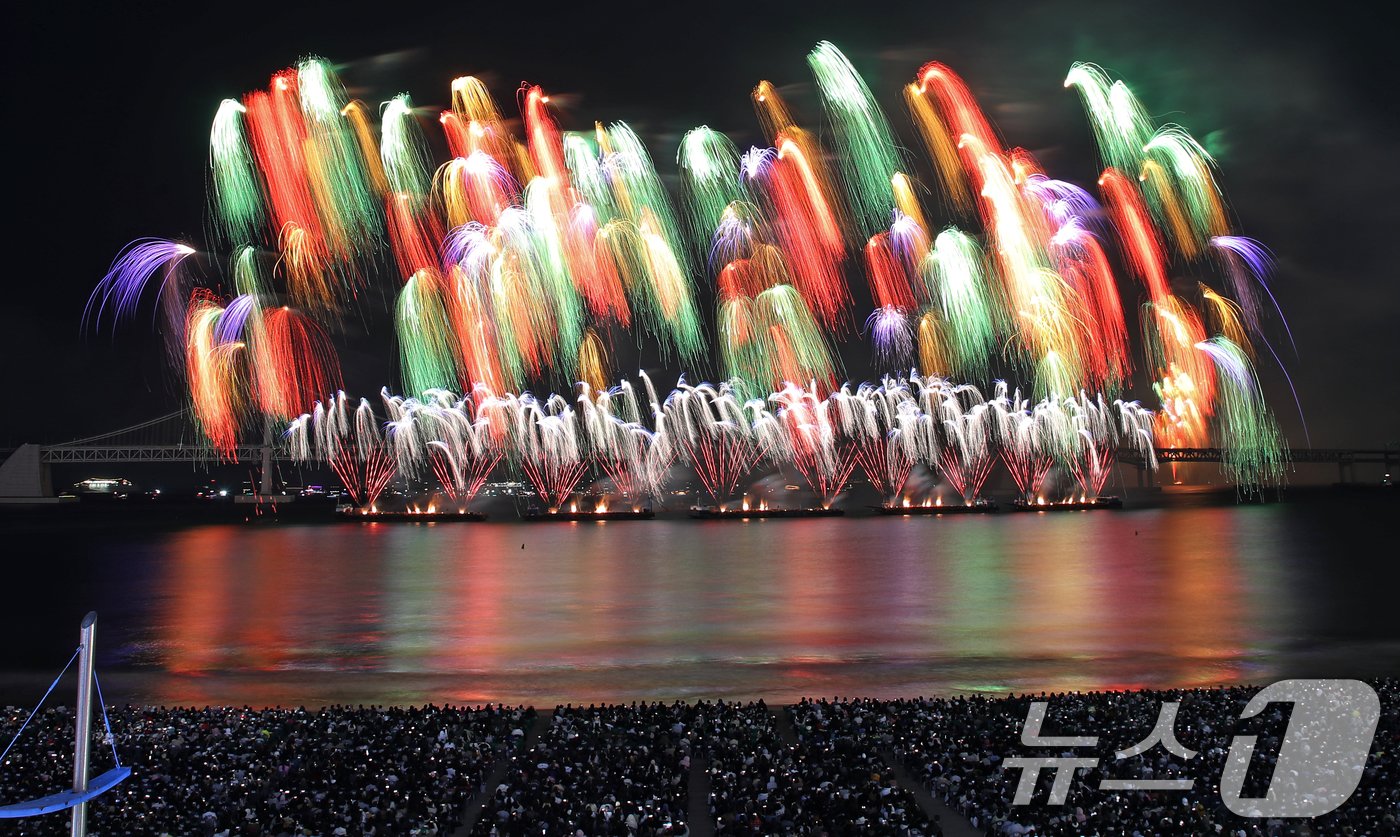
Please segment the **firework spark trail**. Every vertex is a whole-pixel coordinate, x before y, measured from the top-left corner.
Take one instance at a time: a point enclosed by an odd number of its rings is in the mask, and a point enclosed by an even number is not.
[[[875,487],[886,504],[892,504],[902,491],[914,464],[914,460],[902,440],[902,423],[916,407],[910,402],[907,388],[861,384],[853,394],[848,385],[832,395],[842,434],[854,446],[856,458],[869,482]]]
[[[937,62],[929,62],[920,69],[916,81],[905,88],[905,98],[917,127],[933,160],[949,203],[954,210],[966,212],[972,208],[977,195],[983,191],[982,155],[1002,156],[1001,145],[981,109],[961,78],[949,68]]]
[[[1099,181],[1126,263],[1131,271],[1145,286],[1152,301],[1157,302],[1170,294],[1160,236],[1152,222],[1136,186],[1122,173],[1114,169],[1105,169]]]
[[[1197,345],[1206,339],[1204,325],[1194,309],[1173,294],[1155,303],[1145,303],[1143,307],[1143,337],[1149,364],[1160,375],[1153,385],[1161,401],[1163,426],[1157,434],[1173,447],[1203,447],[1209,440],[1208,420],[1216,392],[1216,377],[1211,354],[1196,350]]]
[[[527,148],[537,176],[546,182],[562,203],[572,203],[573,199],[567,166],[565,162],[560,131],[548,109],[549,98],[539,85],[523,85],[521,89],[524,102],[522,109],[527,137]]]
[[[1132,368],[1129,350],[1128,332],[1122,304],[1108,259],[1096,237],[1081,226],[1077,217],[1067,219],[1051,239],[1051,253],[1055,268],[1073,290],[1079,317],[1085,323],[1090,344],[1086,353],[1086,373],[1091,382],[1105,389],[1115,390],[1128,379]]]
[[[1222,235],[1213,237],[1210,242],[1226,263],[1235,303],[1239,306],[1252,333],[1256,335],[1262,335],[1262,312],[1254,286],[1258,285],[1268,297],[1278,315],[1296,355],[1297,349],[1291,330],[1275,297],[1269,287],[1268,279],[1274,269],[1274,261],[1267,248],[1247,237]]]
[[[617,266],[606,249],[599,245],[600,228],[595,210],[589,204],[577,203],[570,212],[566,240],[568,259],[574,280],[593,319],[600,323],[614,322],[624,330],[632,325],[631,311]]]
[[[239,428],[247,417],[246,402],[247,383],[238,356],[246,346],[240,341],[220,340],[219,324],[226,310],[213,295],[197,291],[189,307],[185,326],[187,383],[197,419],[204,433],[218,450],[228,452],[237,446]]]
[[[1286,446],[1272,414],[1262,396],[1254,368],[1243,350],[1222,337],[1215,337],[1198,343],[1196,347],[1213,358],[1218,375],[1219,411],[1227,432],[1223,436],[1224,467],[1239,487],[1246,491],[1255,486],[1281,483],[1286,471]]]
[[[707,243],[721,223],[723,214],[730,204],[740,200],[739,169],[739,152],[733,142],[726,136],[705,126],[700,126],[686,133],[682,139],[677,158],[682,180],[687,218],[693,241],[701,245]]]
[[[913,279],[905,259],[896,254],[889,230],[877,234],[868,240],[864,249],[865,262],[873,299],[877,308],[896,308],[907,312],[917,309]]]
[[[509,355],[517,353],[526,374],[538,377],[548,370],[558,348],[567,351],[558,359],[576,362],[578,341],[583,337],[577,291],[563,275],[559,249],[549,247],[552,225],[546,210],[536,204],[534,213],[528,208],[509,208],[501,214],[499,224],[493,231],[491,259],[487,263],[492,306],[503,322],[497,333],[509,346]],[[558,371],[572,379],[573,370],[561,364]],[[517,389],[523,381],[511,381],[511,389]]]
[[[1061,232],[1065,226],[1071,224],[1100,236],[1110,232],[1101,204],[1088,192],[1075,184],[1050,178],[1042,173],[1031,173],[1025,177],[1022,185],[1025,192],[1041,206],[1052,226]]]
[[[295,417],[303,405],[311,402],[323,393],[339,390],[342,385],[336,353],[328,337],[315,322],[302,313],[286,307],[276,307],[262,310],[258,319],[260,328],[246,339],[254,349],[255,367],[250,373],[257,380],[257,401],[263,415],[285,419]],[[276,375],[256,374],[267,369],[278,370]]]
[[[744,187],[763,211],[754,214],[752,236],[760,241],[770,241],[778,246],[784,259],[785,270],[791,270],[794,286],[802,293],[827,329],[840,329],[842,316],[851,301],[841,268],[845,245],[837,214],[801,145],[781,134],[776,149],[751,149],[741,160]]]
[[[930,297],[935,300],[937,312],[935,321],[948,324],[938,342],[948,350],[947,361],[938,368],[924,368],[925,374],[937,374],[975,380],[983,378],[996,351],[996,335],[1005,330],[990,297],[986,276],[986,261],[975,239],[956,229],[950,228],[940,232],[922,266],[922,274]]]
[[[912,83],[905,87],[905,102],[932,161],[941,186],[941,195],[945,204],[955,212],[966,212],[972,208],[973,201],[959,155],[957,138],[950,135],[945,124],[938,114],[933,101],[919,84]]]
[[[329,463],[357,506],[373,509],[377,506],[380,496],[397,475],[398,471],[393,458],[384,445],[372,446],[367,456],[362,459],[343,454],[332,458]]]
[[[381,495],[398,473],[393,458],[383,445],[371,448],[369,455],[365,459],[354,458],[343,454],[331,459],[329,463],[349,493],[356,506],[374,509]]]
[[[474,403],[469,399],[457,399],[451,392],[431,391],[432,400],[414,412],[415,419],[426,428],[419,434],[429,451],[429,461],[434,474],[451,500],[463,508],[477,495],[504,454],[487,420],[474,416]]]
[[[134,317],[152,279],[161,276],[155,292],[155,312],[165,314],[166,320],[161,329],[167,337],[167,347],[172,352],[184,352],[185,297],[189,294],[190,283],[181,270],[181,263],[197,252],[193,248],[182,243],[161,239],[140,239],[131,243],[119,253],[106,274],[91,294],[83,312],[83,328],[100,328],[104,317],[110,306],[114,330],[117,323]]]
[[[1135,454],[1151,469],[1156,470],[1157,466],[1155,440],[1153,435],[1154,415],[1151,411],[1145,409],[1137,402],[1126,402],[1118,400],[1113,403],[1119,412],[1119,427],[1118,434],[1121,445]]]
[[[595,389],[585,386],[577,398],[581,423],[589,451],[589,458],[600,468],[619,494],[631,497],[660,496],[666,467],[658,467],[651,449],[666,442],[642,424],[642,416],[631,383],[625,381],[615,389]]]
[[[496,393],[508,390],[507,381],[517,381],[521,375],[520,359],[508,334],[502,334],[495,311],[495,298],[491,288],[489,266],[468,261],[472,269],[453,263],[449,269],[447,279],[451,284],[451,297],[448,312],[462,364],[460,377],[466,389],[475,382]],[[478,249],[490,249],[491,245],[484,235],[474,237]]]
[[[360,151],[360,161],[364,168],[364,176],[368,179],[368,184],[375,194],[381,196],[390,190],[388,179],[383,167],[383,162],[378,140],[375,135],[368,107],[360,100],[350,100],[341,110],[341,115],[346,121]]]
[[[866,237],[887,225],[893,207],[892,180],[901,167],[898,150],[888,123],[866,84],[843,54],[832,43],[823,41],[808,55],[808,62],[816,81],[842,153],[840,157],[844,170],[848,198],[859,229]]]
[[[804,298],[791,285],[777,284],[759,293],[755,299],[755,325],[760,332],[765,334],[771,348],[766,354],[770,364],[766,378],[760,379],[766,387],[788,382],[813,381],[829,388],[834,381],[834,360],[829,346]]]
[[[343,391],[327,402],[317,401],[312,413],[304,414],[290,423],[285,435],[294,462],[318,461],[328,463],[341,480],[355,505],[368,508],[375,507],[381,494],[398,473],[397,463],[386,445],[381,429],[370,404],[362,399],[356,409],[354,419],[349,416],[346,396]]]
[[[433,193],[442,204],[449,224],[456,229],[473,221],[489,226],[496,224],[502,211],[512,204],[520,190],[507,168],[484,152],[476,151],[467,157],[457,157],[440,167],[434,175]]]
[[[1203,282],[1198,285],[1206,309],[1211,315],[1211,319],[1215,326],[1215,331],[1240,348],[1253,361],[1255,354],[1241,308],[1231,300],[1219,294]]]
[[[1235,300],[1219,297],[1218,301],[1207,298],[1220,310],[1238,314],[1248,328],[1249,334],[1259,339],[1282,372],[1295,404],[1306,442],[1311,447],[1310,435],[1306,419],[1296,387],[1284,363],[1263,331],[1257,295],[1252,286],[1257,283],[1264,290],[1278,315],[1296,357],[1298,353],[1291,330],[1274,295],[1268,286],[1267,280],[1273,269],[1273,259],[1267,248],[1248,238],[1236,236],[1217,236],[1211,239],[1211,245],[1224,261]],[[1241,346],[1252,359],[1253,354],[1248,335],[1235,336],[1227,333],[1222,336]],[[1203,295],[1206,286],[1202,283]]]
[[[421,199],[429,193],[431,186],[430,173],[433,169],[425,137],[414,113],[410,97],[406,94],[399,94],[385,104],[381,117],[382,133],[380,148],[382,164],[391,193]]]
[[[912,409],[903,406],[899,409],[900,437],[911,460],[938,470],[967,504],[976,501],[996,459],[996,413],[976,387],[969,385],[955,385],[941,378],[910,375],[907,379],[887,378],[881,386],[887,391],[908,389]]]
[[[692,386],[682,381],[664,402],[667,425],[678,448],[693,467],[713,502],[720,505],[734,496],[740,482],[767,453],[766,443],[753,432],[753,422],[733,389],[726,384],[717,387],[707,384]],[[753,408],[755,416],[762,417],[763,409],[761,401]]]
[[[578,357],[578,351],[583,335],[583,304],[568,261],[564,233],[568,223],[566,213],[560,209],[562,201],[558,194],[558,184],[543,177],[535,177],[526,186],[524,207],[529,221],[523,232],[530,237],[529,243],[520,242],[521,249],[533,255],[532,269],[546,293],[546,317],[552,314],[556,317],[553,327],[555,338],[553,345],[545,348],[545,356],[555,359],[556,365],[572,379],[577,377],[565,362]],[[545,324],[541,323],[540,334],[546,333]]]
[[[600,137],[606,136],[600,128],[592,135],[566,131],[562,140],[565,160],[571,179],[583,203],[591,208],[595,215],[596,222],[601,226],[616,217],[618,210],[613,201],[611,185],[604,171],[600,154]]]
[[[434,215],[426,211],[423,201],[410,194],[401,192],[387,196],[385,213],[388,220],[390,248],[394,255],[400,276],[406,280],[422,270],[436,270],[440,260],[436,249],[443,235]]]
[[[361,251],[374,252],[383,224],[378,206],[379,196],[351,124],[342,117],[349,102],[342,84],[328,63],[322,59],[310,58],[297,66],[297,90],[306,130],[307,173],[320,215],[334,241],[331,249],[345,257]]]
[[[518,144],[505,125],[504,120],[485,85],[476,77],[464,76],[451,81],[451,110],[440,117],[453,157],[469,157],[475,152],[482,152],[506,166],[518,181],[527,181],[534,173],[528,164],[528,156],[521,153]]]
[[[1064,82],[1065,88],[1074,87],[1081,95],[1105,165],[1123,172],[1136,172],[1142,157],[1142,151],[1152,134],[1151,122],[1129,89],[1120,81],[1111,81],[1103,69],[1091,63],[1075,62]]]
[[[656,171],[651,157],[644,144],[630,126],[622,122],[615,122],[607,128],[606,137],[609,151],[603,155],[602,166],[612,185],[614,203],[639,227],[661,237],[677,259],[684,258],[686,249],[680,227],[674,216],[669,196]]]
[[[562,507],[586,472],[588,465],[581,447],[577,414],[559,395],[551,396],[543,405],[527,394],[516,401],[516,438],[520,441],[516,450],[520,467],[550,511],[556,511]]]
[[[1099,497],[1112,470],[1118,451],[1117,425],[1102,398],[1092,399],[1081,392],[1079,396],[1063,399],[1063,414],[1067,416],[1075,443],[1072,447],[1069,455],[1062,458],[1061,463],[1069,471],[1081,488],[1081,500]]]
[[[1048,411],[1039,404],[1033,411],[1021,396],[1019,390],[1008,396],[1006,382],[998,382],[995,396],[989,403],[994,411],[1001,457],[1021,494],[1023,500],[1030,502],[1041,496],[1044,484],[1054,463],[1053,445],[1047,425]]]
[[[866,322],[866,327],[870,334],[876,362],[887,368],[895,368],[908,362],[914,348],[914,335],[906,309],[891,305],[886,305],[873,312]]]
[[[1227,224],[1219,188],[1211,171],[1215,161],[1185,129],[1177,125],[1165,125],[1160,128],[1142,148],[1144,173],[1139,179],[1159,207],[1157,214],[1160,219],[1170,216],[1177,219],[1166,224],[1176,238],[1177,248],[1188,258],[1197,258],[1212,237],[1227,233]],[[1148,164],[1152,164],[1153,177],[1147,175]]]
[[[210,148],[210,162],[212,181],[210,192],[211,214],[215,227],[225,243],[234,246],[257,240],[265,221],[263,184],[247,140],[246,107],[235,99],[225,99],[220,105],[211,129]]]
[[[841,436],[838,423],[832,421],[832,399],[822,400],[811,390],[791,384],[769,398],[777,406],[775,423],[780,432],[777,443],[769,445],[770,456],[779,451],[782,459],[791,462],[803,476],[810,488],[817,496],[823,508],[829,508],[844,489],[857,462],[857,445]]]
[[[420,393],[433,389],[453,388],[458,381],[456,344],[452,330],[440,274],[433,270],[423,269],[411,275],[399,294],[395,318],[399,339],[401,372],[410,391]]]
[[[613,380],[608,350],[603,341],[595,331],[588,329],[585,333],[579,349],[579,383],[595,390],[606,391]]]

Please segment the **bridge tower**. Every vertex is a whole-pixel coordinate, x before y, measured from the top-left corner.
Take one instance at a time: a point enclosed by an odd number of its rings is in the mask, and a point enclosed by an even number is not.
[[[42,447],[36,444],[24,444],[14,451],[0,466],[0,502],[11,501],[39,501],[53,498],[51,467],[42,455]]]

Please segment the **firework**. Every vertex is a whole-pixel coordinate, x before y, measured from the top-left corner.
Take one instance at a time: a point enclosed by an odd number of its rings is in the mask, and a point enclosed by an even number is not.
[[[664,406],[667,425],[679,450],[695,470],[705,491],[718,506],[733,498],[741,481],[767,453],[767,442],[754,432],[752,418],[731,387],[724,385],[717,387],[707,384],[692,386],[682,383],[666,400]],[[762,401],[750,406],[759,418],[763,416]]]
[[[210,163],[212,178],[210,194],[211,212],[216,228],[225,242],[234,245],[256,240],[265,221],[263,186],[248,144],[244,105],[233,99],[226,99],[220,105],[211,130],[210,147]]]
[[[625,494],[656,494],[674,461],[694,467],[712,500],[722,504],[763,459],[797,468],[828,504],[856,466],[892,502],[917,463],[937,470],[964,502],[975,502],[995,460],[1004,460],[1024,497],[1037,496],[1057,466],[1088,496],[1103,488],[1120,446],[1152,460],[1152,443],[1227,448],[1231,476],[1252,482],[1280,477],[1277,437],[1251,365],[1257,348],[1278,360],[1266,331],[1277,309],[1268,250],[1235,233],[1210,154],[1180,125],[1155,125],[1128,86],[1091,64],[1074,64],[1064,83],[1079,92],[1103,162],[1097,194],[1050,176],[1030,152],[1005,146],[965,81],[941,62],[924,63],[902,94],[927,159],[906,159],[872,89],[835,45],[823,41],[807,56],[833,140],[825,149],[772,82],[759,82],[751,97],[767,146],[741,153],[729,137],[704,125],[686,133],[677,148],[678,204],[640,134],[622,121],[570,130],[537,84],[516,90],[520,120],[508,120],[477,77],[451,81],[451,108],[435,115],[451,158],[435,162],[423,115],[405,92],[376,108],[351,100],[330,62],[311,57],[273,75],[267,88],[219,104],[210,131],[209,230],[231,256],[225,275],[193,276],[193,246],[147,238],[122,251],[87,303],[85,322],[125,321],[153,302],[203,432],[227,455],[258,422],[292,420],[342,383],[328,336],[392,291],[401,391],[388,401],[380,440],[350,457],[322,446],[313,456],[349,473],[363,501],[386,474],[437,480],[450,499],[469,500],[500,461],[520,469],[552,508],[566,501],[591,468]],[[719,367],[721,383],[681,386],[659,401],[647,381],[646,410],[615,372],[629,341],[694,375]],[[864,279],[874,305],[864,320],[880,384],[841,387],[840,344],[858,330],[851,286]],[[1138,322],[1146,362],[1133,364],[1123,294],[1145,298]],[[1135,384],[1155,390],[1162,408],[1151,413],[1118,397]],[[1171,281],[1182,268],[1208,279],[1186,290]],[[1021,378],[1021,387],[992,381],[994,374]]]
[[[893,207],[892,180],[901,167],[898,152],[888,123],[866,84],[843,54],[830,42],[822,42],[808,55],[808,62],[815,78],[841,150],[848,198],[860,230],[868,235],[886,225]]]
[[[1044,484],[1054,463],[1054,450],[1053,429],[1049,427],[1048,410],[1039,405],[1033,411],[1018,390],[1008,397],[1005,382],[999,382],[997,394],[990,403],[995,413],[1001,457],[1014,481],[1024,501],[1031,502],[1042,495]]]
[[[520,468],[552,513],[562,507],[586,472],[587,464],[582,447],[577,414],[559,395],[551,396],[544,404],[527,394],[518,399],[511,399],[510,412],[514,418],[514,436],[518,443],[514,451]]]
[[[906,423],[913,421],[917,408],[911,400],[907,389],[901,386],[881,386],[863,384],[853,393],[847,385],[832,395],[842,434],[854,448],[856,458],[869,482],[877,489],[886,504],[892,504],[902,491],[914,464],[914,460],[902,437]]]
[[[1275,421],[1262,396],[1254,368],[1243,350],[1222,337],[1215,337],[1197,344],[1196,348],[1210,356],[1218,373],[1219,417],[1222,424],[1224,467],[1237,484],[1246,490],[1253,486],[1279,483],[1284,477],[1286,460],[1284,443]]]
[[[781,429],[780,442],[769,445],[770,452],[781,451],[778,455],[795,466],[819,499],[823,508],[830,508],[844,488],[857,461],[857,447],[840,433],[838,424],[832,421],[832,404],[830,400],[822,400],[812,391],[791,384],[782,391],[773,395],[770,400],[777,406],[776,426]]]

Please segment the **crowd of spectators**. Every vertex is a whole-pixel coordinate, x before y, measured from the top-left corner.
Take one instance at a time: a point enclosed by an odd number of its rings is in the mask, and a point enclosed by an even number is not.
[[[515,760],[507,774],[492,793],[476,821],[473,834],[500,837],[523,835],[675,835],[687,833],[692,738],[689,729],[695,708],[680,702],[557,708],[534,747]]]
[[[911,790],[921,785],[988,835],[1283,837],[1287,835],[1397,835],[1400,826],[1400,680],[1379,680],[1380,718],[1361,782],[1344,806],[1312,820],[1243,817],[1226,806],[1220,785],[1232,740],[1253,735],[1257,744],[1241,797],[1262,797],[1269,784],[1299,780],[1274,767],[1291,720],[1288,703],[1275,703],[1248,720],[1241,717],[1255,687],[1156,691],[1067,693],[998,697],[805,700],[776,713],[762,702],[641,703],[557,708],[547,720],[524,707],[332,707],[324,709],[145,708],[111,709],[115,741],[94,738],[93,775],[112,765],[112,743],[134,775],[89,804],[90,835],[286,835],[448,835],[459,829],[468,811],[480,837],[550,836],[687,837],[693,832],[691,788],[709,788],[694,799],[701,832],[723,835],[938,835],[944,832]],[[0,805],[51,794],[71,783],[72,710],[59,708],[37,715],[0,766]],[[1051,804],[1053,770],[1043,769],[1028,804],[1013,804],[1027,768],[1015,758],[1075,758],[1062,804]],[[58,815],[0,822],[0,836],[62,833]],[[0,744],[8,743],[27,713],[11,708],[0,716]],[[1182,788],[1126,789],[1122,782],[1178,780]],[[1358,714],[1339,704],[1335,716],[1366,726]],[[1343,775],[1332,768],[1323,783]]]
[[[1238,735],[1257,736],[1255,752],[1240,798],[1263,798],[1273,774],[1290,713],[1285,704],[1273,704],[1256,717],[1241,721],[1242,712],[1257,687],[1154,691],[1069,693],[1014,696],[1009,698],[965,697],[890,701],[870,707],[883,716],[871,728],[893,732],[896,755],[918,780],[976,827],[993,835],[1224,835],[1228,837],[1278,837],[1282,835],[1347,835],[1383,837],[1400,834],[1400,680],[1373,682],[1382,710],[1360,785],[1344,805],[1331,813],[1305,820],[1242,817],[1227,809],[1219,786],[1232,740]],[[1053,787],[1049,769],[1041,776],[1029,805],[1013,805],[1023,768],[1006,764],[1008,757],[1084,757],[1097,765],[1075,770],[1063,805],[1047,805]],[[1041,736],[1097,737],[1093,746],[1027,747],[1021,738],[1033,701],[1048,705]],[[1122,752],[1153,741],[1164,703],[1179,703],[1172,727],[1176,744],[1192,755],[1187,759],[1158,742],[1142,752],[1119,759]],[[1139,783],[1143,780],[1189,780],[1189,790],[1100,789],[1104,779]]]
[[[311,712],[305,709],[193,708],[130,708],[109,710],[114,742],[106,740],[103,726],[92,748],[91,776],[113,766],[112,742],[123,764],[133,768],[132,776],[88,804],[89,835],[110,835],[265,835],[272,837],[303,835],[449,835],[461,820],[465,804],[476,796],[494,761],[508,755],[514,742],[519,742],[534,710],[491,706],[474,708],[428,707],[335,706]],[[0,804],[38,798],[72,787],[73,711],[60,707],[35,716],[0,767]],[[0,836],[66,833],[61,813],[25,819],[0,820]],[[9,708],[0,724],[0,738],[7,744],[28,713]]]
[[[823,708],[806,701],[787,710],[799,733],[797,744],[784,743],[777,726],[777,718],[761,703],[746,706],[728,705],[721,717],[725,728],[739,732],[714,736],[710,749],[710,808],[718,835],[870,835],[933,835],[939,833],[908,790],[901,787],[891,775],[886,760],[875,750],[879,742],[844,729],[839,732],[824,723]]]

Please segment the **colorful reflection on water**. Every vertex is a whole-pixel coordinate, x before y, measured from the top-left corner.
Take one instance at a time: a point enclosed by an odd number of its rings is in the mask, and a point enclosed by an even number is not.
[[[1288,533],[1274,509],[1221,507],[1109,513],[931,518],[857,518],[734,522],[650,521],[526,526],[506,523],[201,527],[165,536],[146,565],[143,635],[115,665],[133,671],[125,680],[155,702],[277,703],[406,700],[535,702],[762,696],[781,701],[805,694],[911,695],[960,690],[1035,690],[1206,685],[1270,677],[1277,665],[1272,657],[1297,625],[1295,593],[1277,556]]]
[[[1400,638],[1393,621],[1381,619],[1392,562],[1362,547],[1389,519],[1338,507],[1278,504],[995,516],[534,524],[498,523],[207,526],[119,539],[98,537],[34,545],[50,554],[31,566],[33,594],[0,619],[0,630],[33,632],[52,649],[13,644],[0,663],[0,676],[10,681],[61,656],[71,627],[89,606],[101,611],[100,664],[122,702],[292,704],[450,701],[535,703],[714,697],[791,700],[803,695],[909,696],[934,693],[1186,686],[1272,681],[1323,659],[1337,676],[1380,674]],[[1344,573],[1328,551],[1335,546],[1350,558]]]

